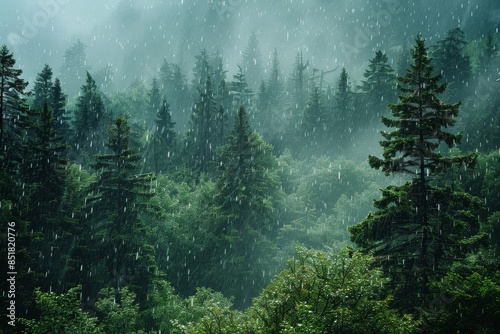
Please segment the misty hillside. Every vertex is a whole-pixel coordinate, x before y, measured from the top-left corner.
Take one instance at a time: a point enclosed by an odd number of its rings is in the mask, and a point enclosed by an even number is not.
[[[0,235],[6,277],[1,285],[2,333],[498,333],[500,303],[500,163],[500,3],[493,0],[450,1],[442,5],[434,2],[291,0],[195,0],[112,1],[25,0],[0,4],[0,220],[4,227]]]

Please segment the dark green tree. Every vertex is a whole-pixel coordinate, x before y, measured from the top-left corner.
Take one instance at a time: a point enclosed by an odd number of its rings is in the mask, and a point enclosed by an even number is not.
[[[52,273],[46,276],[49,282],[44,282],[56,288],[58,275],[64,268],[59,267],[62,255],[59,248],[68,232],[68,222],[60,210],[61,202],[64,192],[67,159],[64,153],[66,146],[56,127],[56,121],[51,109],[44,103],[43,109],[31,109],[24,124],[24,135],[21,152],[23,159],[20,165],[22,182],[26,185],[24,195],[21,199],[23,216],[29,221],[32,232],[32,244],[30,248],[37,260],[37,265],[34,269],[43,274]]]
[[[92,154],[99,152],[101,144],[104,139],[102,132],[104,127],[105,109],[101,93],[91,75],[87,72],[86,84],[81,87],[81,93],[77,100],[74,123],[75,131],[75,142],[77,149],[81,149],[85,152]]]
[[[394,74],[394,71],[388,63],[388,57],[380,51],[377,51],[374,58],[369,60],[370,63],[362,76],[366,79],[361,81],[361,86],[359,87],[364,94],[364,106],[366,110],[367,121],[379,121],[381,115],[385,114],[387,103],[395,102],[396,92],[396,78]]]
[[[330,145],[329,136],[332,130],[332,120],[327,109],[324,105],[319,88],[314,88],[314,89],[309,98],[309,100],[304,110],[301,125],[301,129],[303,140],[305,147],[304,149],[310,154],[321,152],[325,152],[324,150]]]
[[[146,128],[150,128],[155,124],[154,120],[160,111],[163,106],[162,103],[162,96],[160,90],[160,86],[158,81],[156,77],[152,81],[151,87],[148,93],[149,100],[148,111],[144,118],[144,123],[145,121]]]
[[[111,150],[110,154],[97,155],[94,167],[97,172],[97,181],[87,202],[87,209],[93,223],[91,239],[96,240],[96,248],[102,256],[94,255],[99,258],[104,259],[111,288],[113,288],[116,302],[120,303],[120,290],[127,285],[136,293],[141,304],[145,302],[149,285],[155,273],[154,264],[154,249],[148,243],[148,229],[140,215],[148,210],[148,201],[153,196],[152,187],[153,175],[139,173],[141,156],[129,147],[130,130],[127,120],[118,117],[108,129],[108,136],[107,147]]]
[[[13,154],[14,148],[13,148],[16,135],[15,133],[18,126],[18,117],[20,113],[26,109],[24,91],[28,84],[21,78],[22,70],[14,67],[16,62],[13,55],[4,44],[0,49],[0,148],[3,155],[9,155],[9,152]],[[6,164],[6,161],[1,162]]]
[[[32,91],[33,99],[33,108],[38,109],[43,108],[45,104],[50,104],[53,87],[54,85],[52,81],[52,70],[48,64],[46,64],[41,72],[37,76],[35,80],[34,87]]]
[[[353,94],[351,89],[350,78],[345,68],[342,69],[337,85],[334,97],[334,106],[336,135],[334,138],[334,144],[342,148],[346,147],[348,143],[352,141],[352,133],[357,124],[358,119],[355,117],[353,107]]]
[[[175,124],[172,119],[169,106],[165,98],[162,103],[161,108],[157,111],[155,119],[155,128],[153,141],[154,149],[154,155],[153,159],[154,161],[156,174],[167,171],[172,162],[172,156],[174,155],[176,140]]]
[[[365,250],[374,252],[380,259],[387,274],[391,276],[398,302],[406,308],[423,305],[429,296],[428,284],[443,275],[452,262],[461,258],[472,248],[481,237],[478,233],[479,224],[476,212],[480,205],[480,199],[446,185],[440,186],[436,183],[441,173],[455,165],[471,166],[475,160],[475,155],[444,156],[439,149],[441,143],[450,147],[460,142],[461,135],[445,131],[449,127],[453,126],[461,103],[445,104],[437,97],[445,92],[446,84],[439,83],[440,75],[433,75],[434,70],[422,37],[418,36],[412,51],[413,63],[405,76],[398,78],[400,85],[399,103],[389,105],[393,118],[383,117],[383,124],[395,130],[382,133],[384,140],[380,142],[385,151],[382,158],[370,156],[369,163],[372,168],[380,169],[387,174],[401,174],[410,176],[411,180],[401,185],[391,185],[382,190],[382,198],[374,203],[378,210],[350,229],[353,241]]]
[[[219,107],[215,99],[210,76],[209,75],[202,91],[200,91],[199,96],[193,110],[191,120],[191,130],[189,134],[189,143],[191,146],[192,161],[191,166],[200,173],[206,173],[213,170],[212,164],[216,157],[217,142],[219,142],[218,133],[216,130],[217,118]]]
[[[433,50],[433,56],[435,63],[435,72],[441,74],[444,81],[449,85],[445,96],[452,100],[460,99],[464,94],[465,90],[469,84],[469,80],[471,79],[471,67],[469,57],[465,55],[464,48],[468,43],[465,39],[465,33],[459,28],[454,28],[449,31],[444,39],[438,41]]]
[[[215,261],[222,264],[227,270],[227,274],[222,277],[214,277],[217,287],[225,292],[236,296],[238,305],[242,305],[243,300],[249,301],[267,281],[260,273],[259,268],[263,268],[270,255],[263,250],[262,246],[268,247],[268,240],[276,230],[276,215],[279,210],[280,196],[277,179],[274,171],[276,162],[272,154],[272,146],[264,142],[259,135],[251,131],[245,108],[240,108],[236,117],[233,129],[229,138],[229,143],[221,148],[219,156],[218,175],[216,182],[217,193],[215,201],[222,214],[211,231],[216,239],[214,246]],[[255,281],[255,285],[242,292],[240,286],[245,282]]]
[[[67,143],[69,141],[70,131],[68,111],[66,110],[67,96],[62,89],[60,79],[56,78],[53,86],[51,91],[50,102],[49,106],[52,110],[56,123],[55,128],[59,130],[61,135]]]

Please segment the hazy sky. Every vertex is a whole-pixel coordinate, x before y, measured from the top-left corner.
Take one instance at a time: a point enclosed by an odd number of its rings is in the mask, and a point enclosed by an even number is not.
[[[428,0],[409,2],[398,0],[163,0],[140,1],[124,0],[18,0],[14,1],[0,0],[0,44],[5,44],[15,53],[17,61],[23,68],[29,81],[47,63],[57,70],[61,64],[64,51],[79,38],[87,47],[88,61],[94,71],[110,63],[121,79],[130,80],[135,77],[145,80],[154,74],[163,59],[180,64],[186,72],[190,71],[194,56],[203,48],[213,51],[221,49],[229,72],[234,73],[252,30],[256,33],[260,42],[265,69],[268,65],[272,51],[277,48],[284,74],[288,74],[296,53],[301,50],[314,67],[325,69],[343,65],[352,73],[361,73],[362,67],[379,47],[388,52],[395,51],[405,43],[411,43],[416,33],[421,33],[432,42],[440,38],[451,28],[462,26],[469,38],[488,31],[494,32],[500,26],[500,0],[450,0],[436,8],[436,1]]]

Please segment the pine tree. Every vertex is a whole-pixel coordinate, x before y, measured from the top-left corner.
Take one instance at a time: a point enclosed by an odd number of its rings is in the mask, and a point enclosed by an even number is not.
[[[248,88],[248,84],[247,84],[245,75],[242,68],[238,65],[238,72],[233,77],[234,81],[231,84],[231,89],[233,97],[233,102],[238,108],[242,106],[247,110],[249,110],[252,103],[251,102],[253,94],[252,90]]]
[[[49,108],[52,109],[56,123],[56,127],[60,132],[60,134],[64,139],[67,143],[69,141],[70,127],[68,122],[70,118],[66,109],[66,104],[67,96],[62,90],[60,79],[56,78],[53,86],[51,92]]]
[[[464,50],[465,46],[469,43],[465,39],[465,33],[459,28],[455,28],[448,31],[446,38],[438,41],[434,48],[433,55],[435,62],[435,70],[442,75],[444,81],[449,85],[446,93],[446,97],[452,100],[456,100],[462,96],[469,83],[471,76],[471,67],[469,57],[465,55]]]
[[[363,75],[365,79],[361,81],[362,83],[360,88],[364,94],[364,98],[367,116],[368,121],[378,120],[384,113],[387,103],[393,103],[396,96],[395,91],[395,78],[394,71],[388,63],[388,57],[379,50],[376,53],[374,58],[369,60],[370,64]]]
[[[44,107],[44,105],[50,103],[52,90],[54,85],[52,81],[52,70],[49,65],[46,64],[41,72],[37,75],[32,93],[34,96],[33,104],[33,108],[40,109]]]
[[[154,161],[156,174],[166,171],[174,153],[176,137],[176,133],[174,129],[175,124],[172,120],[168,102],[164,99],[160,108],[156,114],[155,121],[154,143],[153,141],[154,149]]]
[[[481,205],[477,198],[447,186],[437,185],[440,173],[453,166],[472,165],[475,159],[474,155],[446,157],[439,150],[441,143],[450,147],[460,142],[461,134],[454,134],[446,131],[447,128],[453,126],[461,103],[445,104],[437,96],[445,92],[446,84],[440,84],[441,75],[434,76],[430,59],[422,37],[418,36],[412,52],[413,63],[405,76],[398,78],[400,85],[399,103],[389,105],[393,118],[382,117],[385,126],[396,129],[390,132],[382,132],[384,139],[380,144],[384,149],[383,159],[371,155],[368,162],[372,168],[380,169],[387,174],[402,174],[410,176],[411,180],[402,185],[392,185],[382,190],[382,198],[374,203],[378,210],[367,217],[361,223],[350,228],[352,240],[365,250],[374,252],[376,256],[380,257],[387,274],[391,276],[395,289],[396,296],[403,307],[421,306],[428,296],[428,283],[444,274],[452,261],[460,259],[480,238],[475,210]]]
[[[61,265],[64,254],[60,248],[63,244],[71,229],[64,214],[60,209],[62,199],[64,192],[66,169],[67,162],[65,155],[66,146],[56,126],[56,120],[52,111],[45,102],[42,109],[30,109],[23,125],[24,136],[22,146],[21,180],[26,186],[21,202],[23,215],[30,223],[32,234],[32,243],[30,249],[37,260],[37,265],[34,269],[45,276],[45,287],[51,286],[56,289],[60,278],[59,274],[65,270]]]
[[[293,85],[293,104],[292,109],[301,112],[303,111],[306,103],[307,95],[307,89],[306,91],[307,83],[307,79],[305,71],[306,71],[309,64],[309,62],[304,62],[302,52],[296,54],[292,75]]]
[[[327,110],[324,106],[319,88],[316,87],[310,95],[308,103],[304,110],[301,125],[303,140],[306,144],[307,150],[309,153],[322,151],[330,145],[330,141],[328,140],[328,136],[331,131],[332,120],[329,116]]]
[[[348,74],[345,68],[342,69],[335,93],[334,98],[335,124],[337,136],[334,140],[339,147],[344,147],[352,140],[351,135],[354,128],[357,124],[357,119],[355,119],[353,109],[353,95]]]
[[[81,87],[81,93],[78,98],[75,113],[75,118],[74,123],[77,148],[81,148],[86,152],[93,154],[99,151],[98,148],[103,139],[101,131],[100,131],[103,127],[103,121],[105,117],[105,111],[104,104],[102,100],[101,93],[91,75],[87,72],[86,84]]]
[[[92,194],[87,201],[87,209],[93,222],[93,239],[102,241],[98,243],[100,252],[105,255],[105,263],[111,285],[114,289],[116,302],[120,303],[120,289],[126,285],[130,285],[137,293],[141,302],[145,302],[148,285],[154,274],[154,249],[147,244],[148,236],[148,230],[140,216],[141,212],[147,211],[148,201],[153,195],[151,188],[153,178],[151,174],[139,174],[141,156],[129,147],[130,128],[127,121],[123,118],[117,118],[107,131],[108,137],[107,146],[113,153],[96,156],[96,162],[93,166],[98,173],[96,182]]]
[[[262,79],[262,62],[258,39],[255,33],[256,32],[252,32],[247,45],[243,52],[242,66],[241,66],[243,74],[246,76],[250,89],[257,89],[258,86]]]
[[[146,124],[146,128],[151,128],[154,122],[154,118],[159,113],[161,108],[163,107],[162,102],[162,97],[160,91],[160,87],[157,78],[153,78],[151,87],[148,93],[149,101],[148,109],[148,114],[144,117]]]
[[[22,70],[14,68],[16,62],[13,55],[4,44],[0,49],[0,148],[3,155],[8,155],[14,151],[15,132],[18,125],[18,115],[26,109],[24,91],[28,84],[21,78]]]
[[[221,215],[211,230],[216,240],[213,251],[215,263],[221,263],[228,268],[225,275],[216,277],[217,286],[225,292],[237,296],[237,303],[242,303],[242,299],[253,297],[266,281],[253,268],[258,267],[260,258],[248,249],[256,249],[259,242],[264,242],[273,235],[275,229],[276,213],[279,209],[280,196],[274,171],[276,162],[272,154],[272,146],[264,142],[260,136],[251,130],[245,108],[240,108],[234,122],[234,126],[229,137],[229,143],[220,148],[215,203],[220,208]],[[243,281],[255,283],[245,291],[241,291],[241,285]]]

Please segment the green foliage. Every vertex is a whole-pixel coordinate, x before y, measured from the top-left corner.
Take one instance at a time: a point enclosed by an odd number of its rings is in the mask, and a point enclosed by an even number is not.
[[[255,332],[262,333],[385,333],[405,333],[416,332],[416,323],[406,316],[402,317],[388,306],[390,299],[379,297],[386,280],[382,276],[382,272],[372,268],[374,259],[369,256],[346,250],[336,254],[298,249],[296,258],[289,261],[287,266],[255,300],[249,312]]]
[[[478,198],[463,192],[459,192],[448,186],[441,187],[432,181],[446,170],[454,166],[464,165],[470,167],[474,165],[477,155],[462,155],[444,156],[438,149],[442,142],[449,147],[460,141],[461,135],[447,132],[446,128],[454,125],[460,103],[445,104],[436,96],[445,92],[446,84],[439,84],[440,75],[434,76],[430,59],[423,39],[419,35],[412,51],[413,62],[406,75],[397,79],[401,82],[399,104],[388,104],[392,111],[393,118],[382,117],[384,124],[396,130],[389,132],[381,132],[385,139],[380,143],[384,150],[383,158],[369,156],[370,167],[383,170],[386,175],[399,173],[413,175],[413,179],[400,186],[392,185],[382,190],[382,199],[375,201],[376,212],[371,214],[358,225],[351,227],[352,240],[366,250],[374,251],[375,255],[386,257],[383,268],[392,276],[397,298],[403,299],[406,306],[415,305],[422,302],[428,294],[428,284],[431,279],[443,274],[453,260],[463,258],[466,252],[472,250],[486,235],[479,233],[479,223],[477,214],[482,204]]]
[[[102,322],[106,334],[120,334],[124,333],[137,334],[144,333],[140,327],[140,320],[139,305],[135,300],[136,296],[133,292],[129,291],[128,287],[123,287],[120,292],[120,303],[117,302],[113,288],[105,288],[100,291],[101,297],[96,303],[97,308],[102,314]]]
[[[25,328],[25,332],[36,334],[60,334],[100,334],[108,333],[103,327],[97,324],[97,318],[91,317],[80,308],[80,293],[81,287],[78,286],[71,289],[66,293],[59,295],[52,292],[43,292],[38,289],[35,290],[36,304],[41,314],[39,319],[21,319],[20,322]]]
[[[431,286],[431,290],[435,297],[433,301],[425,311],[425,316],[426,320],[423,327],[430,333],[441,333],[445,332],[462,333],[499,333],[500,327],[497,320],[500,315],[499,307],[500,303],[500,272],[496,271],[486,275],[475,272],[468,275],[463,275],[451,272],[447,274],[441,282],[434,282]]]
[[[379,120],[380,116],[385,114],[385,110],[388,103],[394,102],[396,96],[395,91],[395,78],[394,71],[389,64],[387,55],[383,54],[380,50],[375,53],[375,57],[369,60],[370,63],[362,76],[366,79],[361,81],[361,86],[359,87],[365,95],[364,98],[367,117],[369,121]]]

